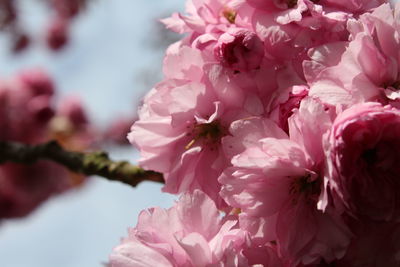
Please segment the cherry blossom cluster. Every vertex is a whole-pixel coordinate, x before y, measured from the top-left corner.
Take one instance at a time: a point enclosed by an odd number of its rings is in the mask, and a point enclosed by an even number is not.
[[[167,48],[163,69],[165,78],[147,94],[139,111],[139,118],[132,127],[128,139],[141,151],[140,166],[163,173],[165,180],[164,192],[182,195],[171,209],[152,208],[141,213],[136,227],[129,230],[129,236],[111,252],[110,263],[111,267],[156,266],[222,266],[315,267],[319,266],[362,267],[400,266],[400,6],[394,7],[382,0],[188,0],[185,13],[176,13],[163,21],[167,28],[184,35],[183,39]]]
[[[70,26],[76,17],[84,8],[89,0],[46,0],[45,3],[50,8],[51,14],[45,36],[45,41],[48,47],[53,50],[59,50],[67,44],[69,37]],[[24,28],[21,17],[29,15],[30,14],[22,14],[21,9],[20,11],[21,0],[0,0],[0,30],[5,31],[11,35],[12,41],[12,50],[15,52],[19,52],[27,48],[31,41],[30,35]]]
[[[22,72],[14,77],[0,80],[0,141],[11,141],[34,145],[51,140],[56,140],[65,148],[77,151],[88,148],[94,141],[94,135],[92,127],[89,123],[87,116],[79,99],[74,97],[65,98],[59,103],[58,107],[54,107],[54,85],[48,74],[37,69]],[[22,165],[14,163],[5,163],[0,166],[0,220],[10,218],[22,217],[28,214],[50,196],[80,185],[84,180],[81,175],[73,174],[55,163],[44,161],[29,165]]]

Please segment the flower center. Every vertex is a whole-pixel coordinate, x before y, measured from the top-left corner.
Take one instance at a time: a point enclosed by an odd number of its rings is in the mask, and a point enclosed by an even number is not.
[[[361,158],[365,161],[367,165],[371,165],[375,163],[377,160],[377,153],[376,149],[368,149],[363,152]]]
[[[375,172],[381,175],[385,174],[386,177],[389,174],[397,175],[395,170],[399,170],[397,163],[399,158],[400,158],[398,150],[399,144],[398,140],[391,140],[389,141],[382,141],[377,144],[374,148],[364,150],[361,155],[361,159],[363,160],[365,168],[369,170],[369,172]]]
[[[233,10],[229,8],[225,8],[222,14],[223,14],[223,16],[227,19],[229,23],[234,24],[235,22],[236,17],[237,13]]]
[[[189,136],[193,136],[193,138],[185,147],[185,149],[190,149],[196,142],[201,141],[203,145],[210,146],[211,150],[213,150],[215,146],[219,144],[222,137],[226,135],[224,127],[222,126],[218,120],[208,123],[201,124],[195,125],[191,131],[186,134]]]
[[[292,196],[293,194],[293,203],[296,204],[298,200],[298,197],[303,196],[307,201],[315,199],[319,196],[320,192],[320,181],[319,177],[315,178],[313,178],[311,173],[308,173],[303,176],[299,177],[296,177],[291,183],[289,191]]]

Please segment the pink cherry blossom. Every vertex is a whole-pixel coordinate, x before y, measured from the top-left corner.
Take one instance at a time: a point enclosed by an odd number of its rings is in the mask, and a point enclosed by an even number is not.
[[[167,49],[163,68],[165,79],[147,94],[139,111],[139,118],[131,128],[129,139],[141,152],[139,163],[142,167],[163,173],[165,180],[163,191],[183,195],[177,205],[167,211],[155,208],[141,214],[138,225],[114,252],[111,258],[112,266],[270,266],[278,267],[369,266],[397,266],[399,246],[397,241],[399,214],[396,178],[400,172],[395,163],[399,159],[400,144],[397,139],[400,135],[399,51],[398,22],[400,5],[393,10],[386,0],[317,1],[307,0],[188,0],[185,13],[177,13],[161,21],[170,29],[187,35]],[[206,218],[209,231],[196,226]],[[227,213],[224,217],[219,216],[216,207]]]
[[[330,117],[324,110],[323,106],[314,100],[308,99],[301,104],[299,109],[293,116],[289,125],[291,141],[282,130],[275,136],[268,136],[259,140],[256,144],[247,147],[245,151],[233,157],[232,161],[233,167],[227,168],[219,179],[223,186],[221,194],[230,206],[241,209],[241,225],[251,233],[256,243],[261,243],[276,240],[282,257],[291,261],[291,266],[296,266],[301,262],[305,264],[318,263],[323,259],[328,262],[343,257],[349,242],[350,233],[342,220],[335,214],[330,211],[323,213],[317,209],[317,204],[320,193],[323,174],[323,160],[322,137],[330,125]],[[310,122],[319,120],[321,123],[318,128],[313,128]]]
[[[248,0],[249,3],[255,7],[252,17],[252,21],[253,29],[264,42],[267,51],[272,57],[282,60],[299,60],[301,62],[305,59],[304,56],[308,49],[319,45],[337,41],[347,41],[349,33],[346,28],[347,21],[351,18],[353,14],[343,8],[333,7],[325,2],[319,2],[306,0],[292,1],[274,1]]]
[[[77,96],[67,96],[61,100],[55,114],[48,127],[49,137],[58,141],[61,145],[70,150],[74,150],[81,151],[93,145],[97,138],[94,127],[90,123],[88,116],[84,108],[82,100]]]
[[[38,95],[46,95],[50,96],[54,94],[54,83],[47,73],[43,70],[37,69],[34,69],[30,70],[23,71],[19,74],[18,78],[21,82],[25,90],[30,91],[31,94],[35,96]]]
[[[383,106],[378,103],[363,103],[352,107],[339,114],[335,121],[325,142],[327,163],[329,172],[326,178],[326,188],[334,198],[334,206],[340,210],[344,210],[353,216],[362,218],[364,216],[374,220],[385,221],[398,221],[400,217],[400,208],[397,190],[400,186],[398,180],[399,167],[397,163],[400,158],[400,143],[399,139],[400,133],[400,110],[387,106]],[[323,206],[327,206],[328,202],[324,201]]]
[[[141,152],[141,158],[139,162],[143,167],[164,173],[166,183],[164,190],[171,193],[179,193],[200,188],[214,199],[218,197],[219,186],[217,180],[218,175],[227,164],[220,148],[221,139],[226,135],[227,120],[222,117],[225,107],[206,88],[202,83],[169,80],[158,85],[146,98],[143,106],[139,114],[139,120],[135,122],[128,136],[131,142],[138,146]]]
[[[228,28],[237,26],[251,29],[250,28],[250,21],[249,13],[246,8],[242,8],[244,0],[188,0],[186,4],[186,14],[175,13],[169,18],[163,19],[162,21],[166,26],[167,28],[180,33],[189,32],[195,35],[214,32],[223,32]]]
[[[40,205],[44,201],[50,197],[61,193],[71,188],[75,185],[73,180],[69,178],[69,173],[65,168],[54,163],[42,161],[29,166],[11,163],[4,164],[0,166],[0,220],[22,217],[27,215]]]
[[[397,52],[400,46],[400,43],[396,34],[399,28],[393,15],[393,11],[389,4],[385,4],[375,9],[372,13],[362,14],[359,19],[349,21],[348,28],[351,34],[351,40],[344,50],[339,46],[328,45],[317,49],[312,52],[312,56],[313,60],[322,62],[317,64],[307,63],[308,81],[312,84],[310,94],[317,96],[326,103],[333,105],[341,105],[345,107],[358,103],[369,101],[378,101],[385,104],[390,103],[399,102],[400,97],[397,86],[398,86],[399,75],[398,70],[400,65]],[[329,51],[330,57],[321,58],[320,54],[325,54]],[[319,71],[321,64],[327,67]],[[333,54],[336,58],[332,62]]]
[[[218,202],[218,206],[224,205],[219,196],[220,186],[217,179],[225,167],[229,165],[230,158],[225,155],[221,145],[222,140],[227,136],[230,123],[235,120],[263,114],[265,108],[258,93],[249,90],[260,90],[256,85],[249,89],[236,84],[219,64],[211,63],[205,63],[204,53],[194,48],[179,43],[179,47],[171,46],[164,62],[174,68],[174,72],[168,70],[169,79],[157,85],[146,97],[139,113],[139,119],[132,127],[129,138],[141,151],[140,165],[147,169],[155,170],[163,173],[166,181],[164,191],[172,193],[179,193],[200,189]],[[186,55],[197,55],[198,61],[191,61]],[[182,65],[175,65],[178,59],[182,59]]]
[[[159,208],[154,208],[144,211],[140,214],[137,226],[129,231],[129,236],[123,240],[121,244],[114,249],[110,257],[110,267],[157,266],[216,266],[242,267],[249,266],[246,258],[243,254],[243,249],[248,248],[246,231],[239,229],[237,219],[231,216],[221,218],[213,201],[207,195],[197,190],[190,194],[183,194],[174,207],[167,210]]]
[[[1,84],[2,106],[3,128],[1,132],[0,137],[3,140],[18,141],[32,144],[42,142],[46,139],[47,126],[50,120],[54,115],[55,111],[51,101],[51,97],[53,93],[53,85],[51,80],[48,75],[41,71],[37,70],[25,71],[20,74],[10,79],[2,79]]]
[[[238,29],[230,29],[225,33],[220,36],[218,43],[214,51],[216,58],[220,61],[222,65],[233,69],[237,71],[244,71],[251,70],[259,68],[264,55],[264,48],[263,44],[256,34],[252,32],[244,30]]]
[[[71,150],[79,150],[86,149],[94,143],[94,134],[82,106],[77,99],[65,99],[60,108],[55,108],[53,104],[54,86],[50,76],[41,70],[32,70],[23,72],[8,80],[4,79],[0,81],[0,141],[14,141],[29,144],[37,144],[56,139],[64,147]],[[82,183],[85,177],[79,175],[74,175],[58,164],[46,161],[40,161],[31,165],[24,165],[9,163],[0,165],[0,220],[18,217],[26,216],[43,202],[50,197],[70,189]]]
[[[65,46],[69,40],[69,22],[67,19],[63,18],[55,18],[49,25],[47,31],[46,41],[49,48],[56,51],[59,50]]]

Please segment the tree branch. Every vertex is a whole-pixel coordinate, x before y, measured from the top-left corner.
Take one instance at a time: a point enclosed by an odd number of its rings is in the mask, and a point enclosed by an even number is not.
[[[0,164],[7,162],[11,162],[23,164],[32,164],[39,160],[47,160],[55,162],[67,168],[71,171],[89,176],[90,175],[95,175],[103,177],[109,180],[122,182],[134,187],[143,181],[150,181],[164,183],[162,174],[157,172],[144,170],[139,167],[132,165],[126,161],[114,161],[110,160],[107,153],[103,152],[97,152],[87,153],[68,151],[63,148],[55,141],[50,142],[37,145],[29,145],[13,142],[0,142]]]

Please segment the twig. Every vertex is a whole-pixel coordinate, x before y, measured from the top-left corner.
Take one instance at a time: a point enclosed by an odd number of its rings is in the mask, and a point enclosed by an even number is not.
[[[157,172],[144,170],[139,167],[132,165],[126,161],[114,161],[110,160],[107,153],[103,152],[95,152],[87,153],[68,151],[63,148],[55,141],[49,142],[37,145],[29,145],[13,142],[0,142],[0,164],[7,162],[11,162],[23,164],[32,164],[39,160],[47,160],[55,162],[67,168],[71,171],[89,176],[90,175],[95,175],[103,177],[109,180],[122,182],[134,187],[143,181],[150,181],[162,183],[164,182],[162,174]]]

